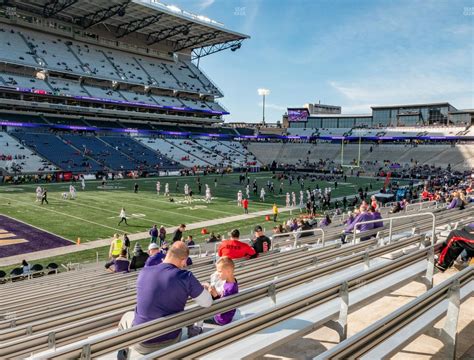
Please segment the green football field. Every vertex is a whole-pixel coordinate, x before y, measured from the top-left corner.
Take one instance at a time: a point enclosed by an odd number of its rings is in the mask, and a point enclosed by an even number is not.
[[[130,234],[146,231],[154,224],[170,227],[182,223],[189,224],[209,220],[221,219],[222,223],[207,228],[226,237],[230,230],[238,228],[243,236],[248,237],[256,224],[262,224],[267,230],[275,226],[273,222],[266,222],[264,216],[230,222],[225,220],[229,216],[242,214],[243,210],[236,205],[237,193],[239,189],[245,194],[245,185],[239,185],[239,174],[228,174],[223,177],[216,175],[201,176],[202,194],[196,194],[198,190],[196,177],[168,177],[109,181],[103,190],[100,181],[87,181],[85,191],[81,190],[80,183],[76,183],[77,200],[62,200],[61,193],[69,191],[69,183],[56,183],[41,185],[47,187],[49,205],[36,203],[35,184],[0,186],[0,213],[53,233],[75,242],[78,237],[83,242],[112,237],[114,233],[126,232]],[[279,183],[270,173],[261,173],[250,174],[251,183],[256,177],[259,190],[269,180],[274,181],[276,195],[272,195],[267,192],[265,202],[261,202],[251,191],[249,212],[266,211],[270,214],[273,203],[277,203],[281,207],[285,207],[285,195],[287,191],[296,191],[298,203],[300,186],[296,182],[290,187],[288,180],[284,181],[284,195],[278,195]],[[317,183],[321,188],[332,187],[332,197],[351,196],[357,193],[357,188],[372,185],[373,190],[377,190],[383,185],[383,179],[350,177],[345,183],[338,182],[338,188],[334,190],[334,182],[314,181],[305,180],[305,187],[315,188]],[[60,263],[94,261],[97,255],[102,261],[107,257],[108,247],[98,248],[45,259],[41,262],[54,261]],[[161,192],[168,181],[173,203],[163,196],[156,194],[156,180],[161,182]],[[192,204],[185,203],[183,187],[187,183],[196,195]],[[129,225],[118,225],[120,208],[125,206]],[[204,202],[205,183],[210,185],[213,199],[210,205]],[[185,235],[193,235],[197,243],[205,239],[200,233],[200,229],[188,230]],[[290,218],[290,213],[280,213],[279,222]],[[138,241],[146,249],[149,239]],[[134,183],[140,184],[138,193],[133,192]],[[177,182],[180,190],[175,191]],[[213,183],[217,178],[217,188]]]
[[[7,215],[74,241],[80,236],[82,242],[111,237],[116,232],[134,233],[146,231],[154,224],[170,227],[183,223],[188,224],[213,219],[222,219],[233,215],[242,214],[242,209],[236,205],[237,191],[242,190],[245,198],[245,185],[239,185],[238,173],[223,176],[201,176],[202,194],[196,194],[198,189],[196,177],[159,177],[162,193],[165,182],[169,183],[171,195],[176,202],[170,202],[165,196],[156,194],[156,178],[133,180],[121,180],[109,181],[104,190],[99,181],[87,181],[85,192],[80,189],[80,183],[76,183],[77,200],[62,200],[61,193],[69,191],[69,183],[47,184],[49,205],[41,205],[35,201],[36,196],[35,191],[37,185],[33,184],[0,187],[0,214]],[[348,178],[348,183],[338,183],[338,189],[333,189],[335,184],[321,181],[317,182],[321,188],[330,186],[333,188],[332,197],[355,195],[360,185],[364,187],[372,183],[374,191],[381,186],[382,180],[362,178]],[[261,202],[251,193],[249,205],[249,212],[266,210],[270,212],[274,201],[282,208],[285,204],[285,195],[287,191],[296,191],[298,203],[300,186],[295,181],[291,187],[286,179],[283,186],[284,195],[272,195],[267,192],[265,202]],[[250,175],[251,183],[255,177],[260,190],[271,177],[271,173],[258,173]],[[189,204],[184,201],[183,186],[187,183],[195,194],[193,203]],[[211,204],[204,203],[204,190],[206,182],[210,186],[213,199]],[[126,210],[129,225],[118,225],[120,210],[123,206]],[[305,187],[315,188],[316,182],[305,181]],[[138,193],[133,192],[134,183],[140,184]],[[279,185],[278,180],[274,180],[276,193],[278,193]],[[176,182],[179,186],[179,192],[176,192]],[[214,186],[214,179],[217,179],[217,187]]]

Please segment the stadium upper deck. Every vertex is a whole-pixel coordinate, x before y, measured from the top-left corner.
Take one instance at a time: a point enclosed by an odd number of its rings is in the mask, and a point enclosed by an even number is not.
[[[51,103],[63,104],[61,111],[81,111],[91,113],[90,108],[102,108],[100,112],[121,111],[124,117],[136,117],[137,113],[153,114],[152,120],[181,120],[193,122],[219,122],[221,115],[229,113],[214,100],[223,96],[222,91],[191,61],[225,49],[237,50],[248,36],[224,29],[223,25],[207,18],[191,14],[172,6],[168,6],[155,1],[11,1],[0,7],[0,86],[2,90],[0,108],[17,108],[28,107],[32,100],[41,111],[50,112]]]

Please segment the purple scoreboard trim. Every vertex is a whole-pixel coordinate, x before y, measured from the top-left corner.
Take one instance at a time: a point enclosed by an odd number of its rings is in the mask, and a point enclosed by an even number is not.
[[[23,239],[27,240],[27,242],[9,245],[0,246],[0,257],[1,258],[23,254],[65,246],[74,245],[74,243],[70,241],[45,231],[3,215],[0,215],[0,230],[5,230],[13,235],[8,240]],[[2,240],[0,240],[0,245],[1,245]]]

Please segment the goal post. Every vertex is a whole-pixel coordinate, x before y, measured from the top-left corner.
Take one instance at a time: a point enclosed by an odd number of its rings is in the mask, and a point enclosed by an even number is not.
[[[344,137],[341,141],[341,167],[351,168],[360,168],[361,160],[361,137],[359,137],[358,146],[358,155],[356,164],[345,164],[344,161],[344,148],[345,140]]]

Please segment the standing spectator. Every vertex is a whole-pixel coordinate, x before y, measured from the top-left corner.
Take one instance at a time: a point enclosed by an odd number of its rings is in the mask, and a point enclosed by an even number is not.
[[[161,224],[159,231],[160,246],[162,245],[166,238],[166,230],[164,226],[162,225]]]
[[[277,219],[279,211],[277,206],[275,202],[273,205],[272,211],[273,213],[273,221],[276,222],[277,222]]]
[[[156,224],[155,223],[151,229],[150,228],[149,234],[151,238],[150,242],[152,243],[156,243],[158,238],[159,232]]]
[[[137,282],[137,304],[134,312],[128,312],[123,315],[119,325],[119,330],[125,329],[174,314],[183,312],[189,297],[193,298],[197,304],[203,307],[210,307],[212,303],[212,298],[209,292],[199,282],[192,273],[184,269],[189,255],[189,251],[184,242],[177,242],[172,245],[163,262],[156,266],[146,267],[140,272]],[[181,337],[181,329],[147,340],[131,347],[142,355],[153,352],[180,341]],[[128,349],[119,350],[118,359],[125,359],[129,357]]]
[[[239,240],[240,234],[239,230],[235,229],[230,233],[231,239],[225,240],[219,245],[218,252],[218,256],[222,257],[226,256],[232,259],[244,258],[248,258],[253,257],[256,253],[255,249],[247,244]]]
[[[130,265],[130,270],[137,270],[144,267],[147,259],[148,259],[149,255],[145,252],[142,249],[138,241],[135,245],[134,250],[134,254],[131,260]]]
[[[122,238],[121,240],[118,234],[114,234],[113,241],[112,239],[111,245],[109,251],[109,258],[116,258],[120,256],[123,247],[124,246]]]
[[[174,242],[182,240],[183,236],[183,232],[185,231],[186,227],[186,225],[185,224],[181,224],[175,231],[173,235],[172,243],[173,242],[174,244]]]
[[[157,265],[161,263],[165,257],[165,254],[162,253],[160,247],[155,243],[150,243],[148,250],[149,256],[147,260],[146,259],[145,267]]]
[[[130,244],[131,246],[130,240],[127,233],[124,233],[123,236],[123,247],[127,252],[127,258],[129,258],[130,250]]]
[[[271,241],[264,233],[262,228],[259,224],[258,226],[256,226],[254,230],[255,234],[255,238],[252,243],[252,245],[257,254],[262,253],[264,253],[270,250],[271,246]]]
[[[243,209],[245,214],[248,214],[248,206],[249,202],[247,198],[245,198],[244,200],[243,198],[242,205]]]
[[[134,193],[138,193],[139,186],[138,183],[135,183],[134,186]]]

